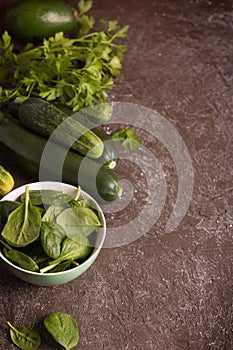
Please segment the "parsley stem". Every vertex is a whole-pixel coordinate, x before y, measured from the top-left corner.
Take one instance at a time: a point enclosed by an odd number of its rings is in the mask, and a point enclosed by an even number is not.
[[[27,90],[29,90],[28,95],[29,98],[35,86],[36,82],[34,81],[31,85],[29,89]]]
[[[7,96],[2,96],[0,97],[0,101],[5,101],[5,100],[7,101],[15,96],[17,96],[18,92],[20,89],[22,85],[23,84],[17,84],[17,86],[13,89],[11,90],[11,94],[10,92]]]
[[[38,48],[34,48],[27,51],[22,52],[18,54],[17,53],[17,58],[21,58],[29,55],[29,56],[36,52],[40,52],[41,51],[41,47],[36,47]]]

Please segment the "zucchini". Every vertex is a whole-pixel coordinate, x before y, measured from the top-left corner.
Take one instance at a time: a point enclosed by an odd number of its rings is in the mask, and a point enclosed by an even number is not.
[[[62,168],[62,181],[75,185],[80,185],[80,187],[98,200],[100,199],[107,201],[115,201],[121,194],[122,190],[122,186],[121,182],[115,173],[111,170],[105,168],[92,159],[85,157],[85,162],[82,163],[84,157],[71,150],[68,151],[60,145],[55,143],[50,143],[52,152],[48,158],[46,164],[43,162],[44,167],[40,164],[42,155],[45,147],[47,143],[47,139],[42,136],[36,134],[23,126],[21,122],[10,115],[0,111],[0,141],[3,145],[0,145],[1,151],[9,150],[9,156],[11,156],[17,164],[24,168],[26,173],[29,172],[38,180],[39,175],[42,170],[47,180],[61,181],[58,177],[58,169],[57,165],[60,161],[61,155],[67,152]],[[81,178],[78,178],[81,163],[82,165]]]
[[[89,158],[98,158],[102,155],[104,147],[101,139],[90,130],[89,130],[72,117],[67,118],[67,116],[63,111],[52,104],[40,98],[34,97],[29,98],[20,105],[18,114],[21,121],[27,128],[45,137],[50,137],[53,133],[53,139],[54,141],[68,146],[77,151],[84,156],[88,153]]]
[[[14,185],[14,180],[12,176],[4,167],[0,165],[0,195],[4,195],[11,191],[13,189]]]

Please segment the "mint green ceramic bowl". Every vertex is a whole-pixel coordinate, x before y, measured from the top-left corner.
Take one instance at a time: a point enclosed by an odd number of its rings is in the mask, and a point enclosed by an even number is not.
[[[99,212],[102,224],[102,228],[100,228],[97,237],[97,241],[92,253],[88,259],[84,262],[78,266],[71,269],[63,272],[51,273],[44,273],[32,272],[21,268],[15,265],[11,262],[0,252],[0,258],[5,267],[9,270],[15,275],[19,278],[29,283],[37,285],[46,286],[51,286],[66,283],[70,281],[75,279],[87,270],[93,263],[97,257],[102,247],[105,238],[106,232],[106,221],[102,209],[94,199],[84,191],[81,191],[81,197],[85,199],[91,199]],[[28,184],[30,190],[47,190],[49,189],[54,190],[61,191],[74,197],[77,192],[77,188],[71,185],[57,182],[52,182],[46,181],[44,182],[37,182]],[[21,194],[25,192],[25,184],[4,196],[1,200],[16,200]]]

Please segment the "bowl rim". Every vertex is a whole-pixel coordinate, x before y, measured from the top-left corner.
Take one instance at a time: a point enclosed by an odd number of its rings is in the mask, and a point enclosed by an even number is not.
[[[79,265],[67,270],[58,272],[48,272],[43,273],[27,270],[20,267],[16,265],[6,258],[0,248],[0,259],[4,260],[5,262],[13,268],[19,271],[29,275],[33,275],[38,277],[49,276],[56,276],[70,274],[72,270],[72,272],[82,269],[86,265],[88,265],[89,261],[96,258],[100,251],[103,245],[106,235],[106,220],[102,209],[95,199],[89,194],[85,191],[81,189],[81,194],[90,199],[94,202],[97,207],[99,214],[100,212],[101,219],[103,226],[99,229],[103,231],[103,236],[98,247],[94,247],[94,249],[90,256],[83,262]],[[41,184],[45,185],[48,190],[50,186],[59,186],[68,188],[72,190],[78,189],[78,187],[68,184],[60,182],[52,181],[39,181],[25,184],[12,190],[0,199],[0,201],[9,200],[15,200],[11,198],[13,194],[18,193],[17,197],[21,194],[25,192],[25,186],[29,185],[29,189],[37,189],[33,187],[41,186]]]

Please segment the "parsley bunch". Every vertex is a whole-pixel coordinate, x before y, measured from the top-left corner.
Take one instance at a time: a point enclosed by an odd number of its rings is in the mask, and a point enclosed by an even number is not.
[[[35,96],[40,97],[48,101],[52,101],[56,100],[74,111],[100,103],[105,102],[107,97],[106,90],[111,89],[114,84],[114,78],[120,74],[121,67],[125,46],[116,43],[117,39],[127,37],[128,26],[120,27],[117,21],[100,21],[104,27],[103,30],[94,30],[95,19],[84,14],[92,7],[92,1],[86,1],[81,0],[79,4],[78,32],[77,37],[66,38],[61,31],[54,36],[43,40],[43,44],[35,46],[29,43],[19,51],[16,50],[9,34],[5,31],[0,42],[0,106],[2,106],[10,101],[21,103],[30,96]]]

